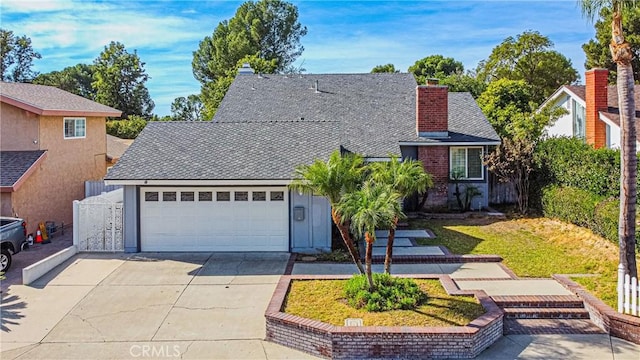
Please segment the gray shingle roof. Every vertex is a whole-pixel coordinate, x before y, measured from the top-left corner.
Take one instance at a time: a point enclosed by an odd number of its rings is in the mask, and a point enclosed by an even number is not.
[[[0,186],[5,187],[13,187],[18,181],[29,169],[37,160],[41,158],[46,151],[44,150],[39,150],[35,151],[0,151]]]
[[[223,180],[240,179],[244,180],[291,179],[296,165],[303,163],[310,163],[317,158],[327,158],[332,151],[339,148],[338,133],[339,124],[335,122],[267,122],[230,123],[194,122],[150,122],[130,147],[106,176],[106,180]]]
[[[22,83],[14,83],[0,82],[0,93],[2,101],[36,113],[42,115],[74,115],[97,116],[108,116],[113,117],[120,116],[121,112],[111,107],[86,99],[82,97],[57,88],[50,86]]]
[[[466,93],[449,93],[449,138],[434,140],[420,138],[415,134],[416,84],[412,74],[339,74],[317,75],[237,75],[219,108],[212,123],[150,122],[107,176],[108,180],[174,180],[290,179],[296,165],[327,157],[330,152],[340,148],[369,157],[386,157],[389,153],[400,155],[400,142],[475,142],[498,141],[498,137],[471,96]]]

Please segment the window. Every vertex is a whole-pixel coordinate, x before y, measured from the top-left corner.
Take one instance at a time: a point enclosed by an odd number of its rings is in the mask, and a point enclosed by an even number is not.
[[[450,167],[451,173],[450,175],[453,179],[453,174],[457,172],[459,173],[462,179],[473,180],[483,180],[483,166],[482,161],[483,151],[483,147],[452,147],[450,151]]]
[[[158,192],[145,192],[145,201],[151,201],[155,202],[159,201]]]
[[[284,193],[281,191],[273,191],[271,192],[270,193],[270,200],[273,201],[284,201]]]
[[[199,192],[198,195],[199,201],[212,201],[212,192],[208,191],[210,192]]]
[[[176,192],[163,192],[163,201],[166,202],[173,202],[177,200]]]
[[[235,192],[234,195],[234,200],[237,201],[248,201],[248,192],[244,191],[240,191],[242,192]]]
[[[194,198],[194,192],[182,192],[180,193],[181,201],[186,202],[191,202],[195,201]]]
[[[585,108],[574,100],[572,100],[572,109],[573,131],[573,135],[578,138],[585,139],[586,137],[585,130],[586,126],[585,122],[586,117]]]
[[[230,201],[230,192],[218,192],[217,191],[216,196],[217,201]]]
[[[609,124],[605,124],[605,130],[606,144],[606,148],[611,148],[611,127]]]
[[[64,118],[64,139],[75,138],[84,138],[86,135],[86,118]]]
[[[255,201],[266,201],[266,192],[262,191],[254,191],[252,194],[252,200]]]

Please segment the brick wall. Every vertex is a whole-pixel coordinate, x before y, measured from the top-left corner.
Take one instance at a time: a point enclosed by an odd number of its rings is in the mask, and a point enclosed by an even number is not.
[[[606,332],[613,336],[632,342],[636,344],[640,344],[640,317],[636,317],[619,313],[585,290],[578,284],[569,279],[567,276],[559,275],[554,275],[554,278],[566,288],[583,300],[586,310],[589,312],[591,321]]]
[[[591,69],[585,73],[586,79],[586,129],[586,140],[588,144],[592,144],[596,148],[601,148],[606,146],[606,132],[605,123],[599,119],[599,112],[608,110],[607,96],[608,74],[608,69]]]
[[[418,149],[418,158],[423,164],[425,171],[433,176],[434,187],[430,190],[427,202],[425,208],[432,208],[447,207],[448,198],[449,166],[449,148],[446,146],[420,146]]]
[[[448,132],[448,86],[418,86],[416,89],[416,125],[417,133],[430,132],[428,133],[439,132]]]
[[[503,313],[485,292],[461,292],[447,274],[431,277],[440,279],[445,290],[452,294],[475,295],[485,308],[486,313],[466,326],[438,327],[350,327],[336,326],[288,314],[281,312],[291,280],[317,278],[312,276],[282,276],[266,313],[266,339],[273,342],[325,358],[340,359],[368,358],[383,359],[410,358],[473,358],[503,336]],[[343,276],[316,276],[323,279],[334,278],[348,278]],[[404,275],[403,277],[416,277],[430,278],[423,275]]]

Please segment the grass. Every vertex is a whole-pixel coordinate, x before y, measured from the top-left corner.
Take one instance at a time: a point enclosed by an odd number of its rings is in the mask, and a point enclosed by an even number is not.
[[[287,298],[284,312],[306,318],[318,320],[335,325],[343,326],[346,318],[362,318],[365,326],[460,326],[465,325],[484,313],[484,309],[474,297],[448,295],[438,280],[427,280],[417,279],[416,282],[427,295],[429,299],[414,310],[397,310],[382,312],[369,312],[350,307],[344,298],[344,285],[347,280],[293,280]]]
[[[411,223],[411,228],[429,228],[437,235],[436,239],[421,239],[417,242],[422,245],[444,245],[452,252],[458,254],[494,254],[502,256],[505,264],[521,277],[549,277],[553,274],[581,274],[571,278],[611,306],[616,306],[616,291],[618,256],[618,246],[594,234],[590,230],[546,218],[523,218],[499,221],[488,219],[447,220],[418,220]]]

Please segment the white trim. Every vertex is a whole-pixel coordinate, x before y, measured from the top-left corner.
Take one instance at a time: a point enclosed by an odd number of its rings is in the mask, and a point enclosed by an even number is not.
[[[293,180],[232,180],[234,179],[226,180],[119,180],[113,179],[115,180],[105,180],[105,185],[132,185],[155,186],[288,186]]]
[[[559,88],[548,98],[539,106],[537,111],[539,111],[543,108],[550,103],[557,101],[559,98],[560,94],[565,93],[575,100],[584,107],[586,108],[586,102],[576,94],[570,90],[566,85],[563,85]],[[576,85],[579,86],[581,85]]]
[[[369,158],[364,158],[365,162],[388,162],[392,159],[391,158],[385,157],[367,157]]]
[[[398,145],[405,146],[486,146],[499,145],[502,143],[499,141],[495,141],[473,142],[436,142],[438,143],[415,142],[405,141],[407,142],[400,141]]]
[[[602,112],[599,112],[599,119],[610,126],[617,128],[618,131],[620,131],[620,129],[619,125],[615,123],[610,119],[605,116]]]
[[[86,117],[63,117],[63,137],[65,140],[70,139],[82,139],[86,138],[87,130],[87,122]],[[73,136],[67,137],[66,134],[66,121],[68,120],[74,120],[74,133],[75,135],[77,129],[76,127],[76,123],[79,119],[80,120],[84,121],[84,135],[82,136]]]
[[[468,178],[468,170],[469,172],[468,165],[469,167],[468,161],[469,157],[468,153],[468,149],[481,149],[481,157],[485,155],[485,150],[483,146],[459,146],[457,147],[449,147],[449,179],[452,180],[452,176],[453,166],[452,162],[453,160],[452,151],[459,149],[465,149],[465,176],[460,180],[477,180],[484,181],[484,170],[485,166],[481,163],[481,178]]]

